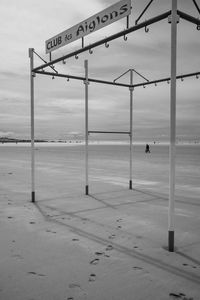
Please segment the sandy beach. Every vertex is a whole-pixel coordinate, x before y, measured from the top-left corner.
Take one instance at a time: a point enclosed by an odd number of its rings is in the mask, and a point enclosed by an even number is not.
[[[31,203],[30,148],[26,145],[0,145],[0,188],[0,238],[1,242],[0,253],[0,299],[5,300],[119,300],[172,300],[176,299],[187,300],[200,300],[200,239],[199,235],[200,225],[200,189],[199,185],[200,145],[183,145],[177,147],[175,241],[175,253],[167,252],[168,224],[168,181],[169,173],[167,145],[150,145],[151,151],[148,155],[144,153],[144,145],[135,145],[133,153],[133,190],[128,190],[129,172],[129,152],[127,145],[91,145],[89,155],[89,196],[84,195],[85,187],[84,174],[84,145],[45,145],[36,144],[36,204]]]

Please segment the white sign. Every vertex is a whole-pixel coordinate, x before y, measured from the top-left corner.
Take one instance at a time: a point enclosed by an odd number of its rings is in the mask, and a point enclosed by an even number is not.
[[[87,19],[72,27],[49,39],[45,42],[46,48],[46,53],[49,53],[55,50],[76,40],[85,36],[106,26],[124,17],[128,16],[131,12],[131,0],[121,0],[115,4]]]

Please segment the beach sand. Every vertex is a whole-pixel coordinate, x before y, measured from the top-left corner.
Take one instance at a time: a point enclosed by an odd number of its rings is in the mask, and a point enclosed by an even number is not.
[[[147,155],[144,151],[144,146],[134,146],[133,161],[133,190],[128,190],[129,174],[129,154],[127,145],[90,145],[89,162],[89,196],[84,195],[85,188],[84,173],[84,145],[36,145],[36,204],[31,203],[30,147],[19,145],[0,145],[0,152],[0,271],[0,300],[74,300],[78,299],[89,300],[165,300],[169,299],[200,300],[200,209],[199,166],[200,146],[177,146],[175,236],[175,252],[167,252],[168,234],[168,178],[169,174],[168,157],[168,146],[151,146],[151,153]]]

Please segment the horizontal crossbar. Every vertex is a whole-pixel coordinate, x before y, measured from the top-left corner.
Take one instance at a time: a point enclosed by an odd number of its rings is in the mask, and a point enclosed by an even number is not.
[[[136,84],[132,86],[133,88],[149,85],[155,84],[163,82],[169,82],[171,78],[169,77],[164,78],[160,79],[147,82],[141,83]],[[195,73],[190,73],[176,76],[176,79],[182,79],[188,77],[196,76],[200,76],[200,72],[193,72]]]
[[[181,18],[186,20],[190,22],[199,26],[200,26],[200,19],[194,18],[194,17],[187,14],[181,11],[177,10],[177,13]]]
[[[48,75],[54,77],[58,77],[70,79],[73,79],[85,81],[86,79],[87,78],[78,76],[62,74],[57,73],[42,71],[36,71],[35,73],[43,75]],[[110,81],[100,80],[96,79],[88,78],[88,81],[91,82],[105,84],[119,86],[126,87],[130,87],[130,85],[129,84],[117,83],[111,81],[110,83]]]
[[[132,85],[128,84],[121,83],[109,81],[102,80],[90,78],[88,78],[88,81],[91,82],[105,84],[119,86],[123,87],[134,88],[149,85],[155,84],[167,81],[168,82],[170,81],[170,77],[166,77],[161,79],[140,83]],[[36,71],[35,73],[41,74],[42,75],[46,75],[54,77],[57,77],[73,79],[84,81],[86,80],[85,77],[76,76],[63,74],[56,73],[43,71]],[[195,72],[181,75],[179,75],[175,78],[180,79],[181,79],[194,76],[200,76],[200,70],[199,72]]]
[[[108,134],[106,133],[111,134],[129,134],[130,136],[130,132],[125,132],[121,131],[117,132],[119,131],[88,131],[89,135],[91,133],[104,133]]]

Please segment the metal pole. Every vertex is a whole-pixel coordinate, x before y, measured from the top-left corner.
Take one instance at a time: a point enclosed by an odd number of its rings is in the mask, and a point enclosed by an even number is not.
[[[126,134],[130,135],[130,132],[126,131],[128,132],[118,131],[98,131],[94,130],[96,131],[93,130],[92,131],[88,131],[88,134],[93,133],[97,133],[102,134],[100,133],[114,134]]]
[[[131,87],[129,88],[130,92],[130,170],[129,185],[129,189],[132,189],[132,147],[133,149],[132,144],[132,138],[133,134],[132,129],[133,129],[132,126],[133,120],[132,116],[133,112],[133,89],[135,88]],[[130,73],[130,84],[132,87],[133,83],[133,71],[131,68]]]
[[[30,87],[31,105],[31,184],[32,192],[31,196],[32,202],[35,202],[35,163],[34,146],[34,81],[35,73],[32,71],[34,66],[33,67],[34,61],[34,56],[33,52],[34,50],[33,48],[29,48],[30,67]]]
[[[88,175],[88,87],[89,83],[88,78],[88,60],[86,60],[84,61],[85,73],[85,108],[85,194],[88,195],[89,193]]]
[[[169,186],[169,200],[168,223],[168,249],[170,252],[174,252],[174,206],[175,184],[175,174],[176,152],[176,66],[177,44],[177,17],[178,19],[177,12],[177,0],[172,0],[172,6],[171,29],[171,73],[170,104],[170,138],[169,157],[170,163]]]

